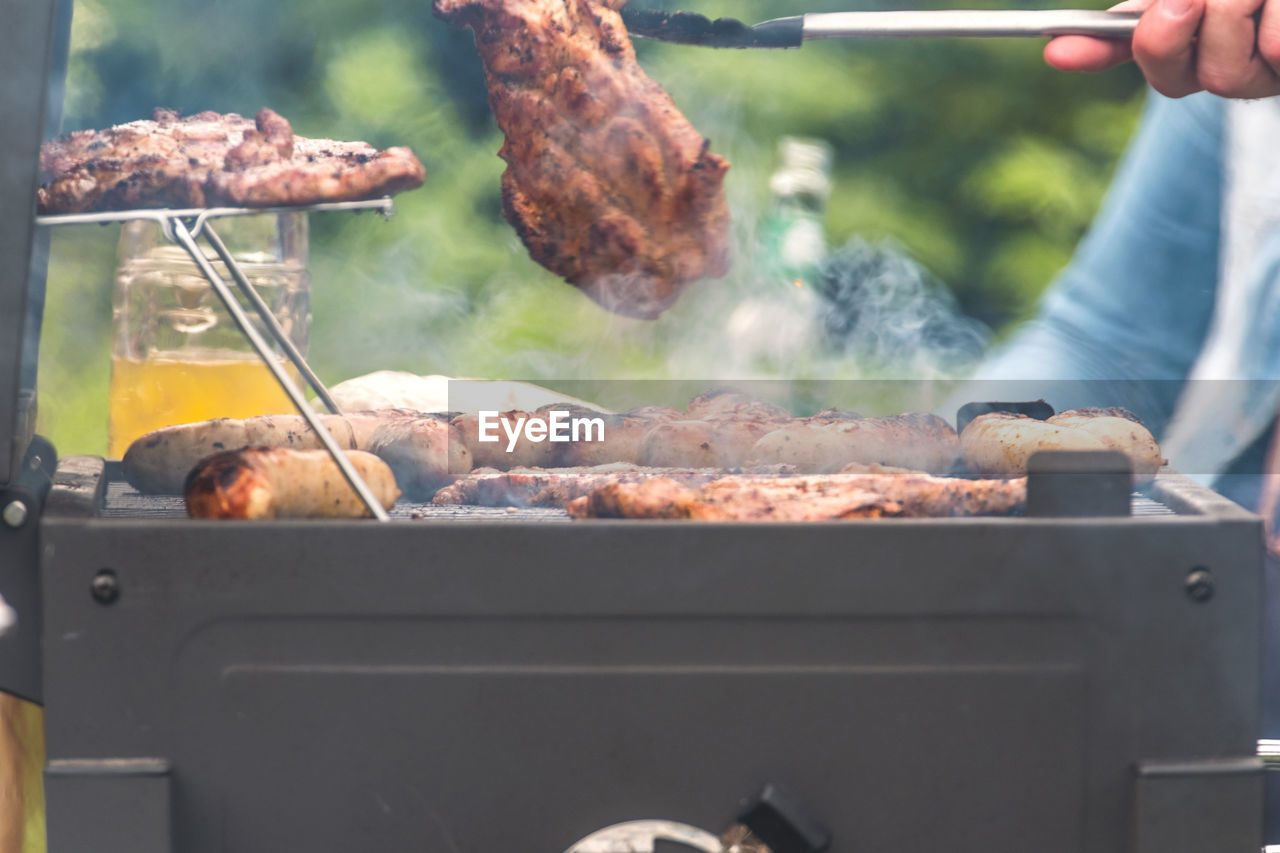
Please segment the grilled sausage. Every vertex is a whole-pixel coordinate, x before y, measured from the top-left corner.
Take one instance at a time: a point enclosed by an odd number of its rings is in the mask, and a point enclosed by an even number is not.
[[[695,396],[687,406],[688,418],[695,419],[732,418],[739,420],[785,420],[790,418],[791,414],[781,407],[730,388],[716,388]]]
[[[1130,413],[1122,409],[1082,409],[1063,412],[1048,418],[1047,423],[1081,430],[1100,440],[1106,447],[1126,454],[1131,460],[1135,480],[1142,482],[1151,480],[1164,462],[1160,448],[1151,433]]]
[[[147,434],[134,441],[123,456],[123,471],[127,482],[143,493],[181,493],[187,474],[197,462],[219,451],[251,447],[283,447],[306,450],[324,447],[301,414],[279,414],[239,419],[220,419],[165,427]],[[436,450],[452,451],[451,445],[437,435],[448,427],[440,416],[399,409],[319,416],[342,450],[374,450],[375,446],[388,453],[388,460],[415,497],[423,496],[419,484],[429,484],[439,471],[460,470],[469,459],[435,454]],[[395,426],[399,442],[385,431]]]
[[[278,518],[328,518],[369,516],[369,512],[325,450],[295,450],[277,447],[259,447],[218,453],[204,460],[193,469],[185,481],[184,496],[188,513],[193,518],[265,519]],[[388,465],[371,453],[349,450],[348,455],[356,469],[384,509],[389,509],[400,494]]]
[[[496,440],[481,442],[479,415],[475,413],[462,414],[452,420],[453,426],[459,431],[468,450],[474,467],[486,467],[506,470],[517,467],[548,467],[554,464],[554,455],[558,446],[548,441],[532,442],[526,437],[525,428],[530,421],[542,421],[545,430],[546,416],[522,410],[512,410],[497,413],[497,421],[490,419],[490,428],[486,435],[496,436]],[[508,430],[519,430],[512,446]]]
[[[123,458],[123,474],[133,487],[145,493],[180,493],[188,473],[198,461],[220,451],[253,446],[270,446],[312,449],[322,446],[301,415],[260,415],[242,420],[225,418],[195,423],[168,426],[142,436],[131,444]],[[356,436],[350,422],[325,415],[322,419],[342,449],[357,449]]]
[[[1043,450],[1108,450],[1108,446],[1097,437],[1077,427],[1050,423],[1019,414],[1004,412],[992,412],[973,419],[965,428],[960,437],[960,445],[965,463],[972,472],[983,477],[1010,477],[1025,476],[1027,469],[1027,460],[1033,453]]]
[[[389,466],[405,497],[414,500],[429,500],[438,490],[472,471],[471,455],[460,431],[444,418],[422,416],[383,420],[371,431],[361,448],[374,454]]]
[[[750,465],[788,464],[805,473],[834,473],[852,463],[876,464],[941,474],[950,470],[958,454],[958,439],[954,430],[945,420],[929,414],[911,413],[897,416],[840,420],[830,416],[795,422],[774,430],[762,437],[750,453]]]
[[[663,422],[652,427],[645,435],[640,445],[637,462],[641,465],[659,467],[730,468],[744,465],[757,441],[777,426],[776,422],[751,420],[710,419]]]

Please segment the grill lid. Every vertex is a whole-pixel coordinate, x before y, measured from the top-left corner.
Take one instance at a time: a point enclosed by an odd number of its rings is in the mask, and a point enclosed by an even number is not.
[[[71,0],[30,0],[7,10],[5,26],[0,29],[0,113],[6,117],[0,124],[0,257],[5,261],[0,266],[0,486],[11,482],[33,434],[35,411],[35,381],[48,240],[47,235],[37,235],[34,225],[35,193],[38,183],[38,152],[43,136],[52,134],[60,122],[71,14]]]

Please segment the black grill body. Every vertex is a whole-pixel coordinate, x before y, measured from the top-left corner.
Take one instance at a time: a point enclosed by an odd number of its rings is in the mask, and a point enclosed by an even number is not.
[[[831,831],[833,851],[892,850],[1190,853],[1257,850],[1262,799],[1257,740],[1261,541],[1257,518],[1183,478],[1167,474],[1155,485],[1153,509],[1127,518],[999,518],[762,525],[606,521],[551,524],[544,518],[249,523],[101,517],[100,488],[77,480],[78,502],[55,487],[41,527],[50,849],[155,851],[558,850],[618,820],[663,817],[719,831],[763,783],[781,784]]]

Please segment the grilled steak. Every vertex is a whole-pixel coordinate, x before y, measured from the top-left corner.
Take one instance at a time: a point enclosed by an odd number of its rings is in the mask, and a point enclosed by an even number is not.
[[[610,311],[633,317],[654,318],[672,304],[688,281],[722,275],[727,269],[729,217],[721,183],[729,164],[709,150],[709,144],[676,109],[669,96],[640,69],[614,0],[433,0],[437,16],[473,29],[484,66],[492,109],[507,139],[498,154],[508,163],[502,178],[503,211],[536,261],[577,286]]]
[[[606,485],[621,483],[634,483],[660,477],[677,483],[698,486],[725,475],[725,470],[716,468],[652,468],[623,463],[550,469],[532,468],[516,468],[508,471],[486,468],[473,470],[469,475],[438,491],[432,502],[438,505],[465,504],[488,506],[564,507],[574,500]]]
[[[262,207],[367,199],[417,187],[424,181],[425,169],[408,148],[398,147],[380,151],[367,144],[295,137],[286,119],[264,107],[253,121],[238,115],[203,112],[184,118],[170,110],[156,110],[151,120],[141,120],[98,131],[76,131],[46,143],[41,150],[41,185],[37,192],[38,212],[46,214],[143,208],[231,206]]]
[[[861,473],[777,478],[726,476],[696,488],[661,477],[637,483],[611,483],[568,505],[570,515],[580,518],[656,518],[719,521],[816,521],[858,518],[1005,515],[1020,512],[1025,506],[1025,480],[970,480],[914,474]]]
[[[747,476],[758,479],[794,477],[798,472],[794,467],[785,465],[759,466],[745,469],[735,468],[652,467],[625,463],[613,463],[592,466],[559,468],[517,468],[505,471],[489,468],[474,469],[470,474],[439,490],[432,501],[438,505],[455,505],[565,507],[575,500],[609,485],[639,483],[662,478],[686,486],[697,487],[721,479]],[[852,465],[844,473],[911,474],[920,473],[874,465]]]

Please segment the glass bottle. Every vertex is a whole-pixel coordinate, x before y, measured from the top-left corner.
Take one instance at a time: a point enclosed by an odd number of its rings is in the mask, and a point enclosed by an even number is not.
[[[804,357],[814,354],[820,300],[813,285],[827,249],[824,220],[827,202],[831,192],[831,146],[820,140],[784,136],[779,143],[779,166],[770,179],[771,199],[757,226],[755,264],[728,317],[726,327],[729,349],[735,368],[751,375],[802,370]]]
[[[762,270],[774,281],[796,287],[811,287],[827,249],[825,234],[825,212],[832,188],[832,153],[830,145],[819,139],[784,136],[779,142],[779,166],[770,179],[771,201],[759,225],[758,240]]]

